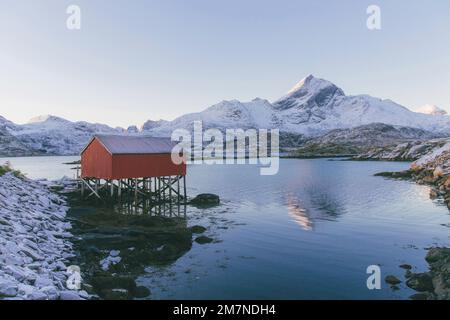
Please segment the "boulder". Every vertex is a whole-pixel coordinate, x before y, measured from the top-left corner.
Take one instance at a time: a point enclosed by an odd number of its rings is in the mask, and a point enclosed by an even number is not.
[[[206,230],[206,228],[202,226],[197,225],[190,227],[191,232],[195,234],[200,234],[205,232]]]
[[[411,270],[412,268],[412,266],[408,264],[401,264],[399,267],[406,270]]]
[[[385,277],[385,282],[391,285],[396,285],[402,282],[400,281],[402,280],[400,280],[396,277],[392,275],[389,275]]]
[[[206,193],[204,194],[200,194],[193,198],[189,203],[197,207],[210,207],[214,206],[219,205],[220,201],[220,200],[219,196],[215,194]]]
[[[214,240],[212,238],[205,236],[200,236],[195,239],[195,243],[196,242],[200,244],[203,244],[210,243]]]
[[[437,166],[433,172],[434,179],[435,178],[442,177],[444,174],[444,169],[440,166],[438,166],[438,168]]]
[[[76,291],[66,290],[60,292],[60,299],[63,300],[83,300]]]
[[[6,297],[13,297],[17,295],[18,291],[18,287],[15,283],[7,281],[3,282],[0,282],[0,298],[1,296]]]
[[[431,276],[427,273],[419,273],[415,274],[412,274],[410,278],[406,281],[407,286],[417,291],[422,292],[432,292],[433,290],[433,285]]]
[[[143,298],[148,297],[151,293],[149,289],[143,286],[139,286],[135,289],[134,294],[134,296],[137,298]]]

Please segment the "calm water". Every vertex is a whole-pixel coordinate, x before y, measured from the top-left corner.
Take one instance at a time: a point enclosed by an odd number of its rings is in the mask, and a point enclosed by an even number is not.
[[[406,298],[414,292],[401,284],[398,292],[383,283],[381,290],[368,290],[366,286],[366,266],[377,264],[381,266],[382,277],[392,273],[404,281],[403,272],[398,266],[403,263],[411,264],[418,270],[426,270],[425,248],[434,245],[450,245],[450,216],[446,207],[429,199],[429,188],[409,182],[390,180],[373,176],[375,172],[404,170],[409,163],[332,161],[325,159],[311,160],[281,159],[279,173],[274,176],[260,176],[257,166],[218,166],[198,165],[189,167],[187,180],[189,196],[208,191],[220,195],[222,203],[219,207],[203,210],[187,207],[187,224],[207,226],[206,235],[214,239],[213,243],[201,245],[194,242],[189,251],[168,266],[149,266],[138,279],[138,283],[151,288],[153,299],[175,298],[186,299],[266,299],[355,299]],[[14,167],[23,171],[33,178],[54,178],[73,175],[69,167],[60,163],[76,160],[76,157],[44,157],[40,158],[8,158]]]

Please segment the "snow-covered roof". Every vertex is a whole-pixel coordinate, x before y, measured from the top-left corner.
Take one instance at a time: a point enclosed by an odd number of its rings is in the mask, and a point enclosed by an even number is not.
[[[103,146],[112,154],[160,154],[171,153],[176,143],[167,138],[144,136],[109,135],[95,135],[81,152],[81,154],[87,149],[94,139],[98,139]]]

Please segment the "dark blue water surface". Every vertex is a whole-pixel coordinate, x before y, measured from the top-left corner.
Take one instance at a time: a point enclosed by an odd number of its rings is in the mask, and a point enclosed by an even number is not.
[[[427,247],[435,245],[450,245],[449,213],[447,208],[438,202],[430,200],[428,187],[406,181],[392,180],[372,176],[379,171],[399,171],[409,167],[409,163],[336,161],[325,159],[304,160],[281,159],[279,174],[272,176],[261,176],[257,165],[189,165],[187,179],[189,196],[206,192],[218,194],[223,202],[220,206],[208,209],[187,208],[187,225],[201,225],[207,228],[206,235],[214,239],[212,243],[202,245],[194,242],[191,249],[172,264],[163,266],[149,266],[137,282],[151,289],[153,299],[177,298],[185,299],[404,299],[415,293],[402,283],[395,291],[382,281],[382,290],[368,290],[366,268],[370,265],[380,265],[383,278],[390,273],[404,280],[404,271],[398,265],[405,263],[413,265],[416,270],[426,270],[427,265],[424,259]],[[47,175],[44,170],[40,170],[38,158],[11,158],[10,160],[16,168],[25,170],[32,177],[54,177],[55,172],[63,174],[65,166]],[[51,160],[60,163],[74,159],[55,157]]]

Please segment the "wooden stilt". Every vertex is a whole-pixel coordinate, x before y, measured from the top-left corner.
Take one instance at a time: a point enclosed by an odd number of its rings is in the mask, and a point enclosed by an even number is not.
[[[172,199],[172,186],[171,188],[172,182],[172,177],[170,176],[168,177],[169,189],[169,200],[171,203]]]
[[[180,201],[180,177],[178,177],[177,182],[177,203],[181,202]]]
[[[114,180],[111,180],[111,197],[115,196],[114,195]]]
[[[173,202],[182,203],[180,201],[187,202],[186,177],[180,175],[178,176],[150,177],[118,179],[79,178],[78,181],[82,197],[86,197],[86,189],[91,193],[87,197],[94,195],[100,199],[104,196],[113,198],[116,197],[120,199],[123,196],[131,196],[134,194],[135,201],[133,204],[134,211],[142,209],[146,213],[153,209],[153,204],[158,203],[162,205],[168,203],[168,208],[164,207],[154,208],[155,213],[162,210],[165,214],[168,209],[173,210],[172,206]]]
[[[183,199],[186,204],[187,198],[186,193],[187,195],[186,188],[186,177],[184,174],[183,179],[183,189],[184,199]]]
[[[158,201],[161,202],[161,179],[162,178],[158,177]]]

